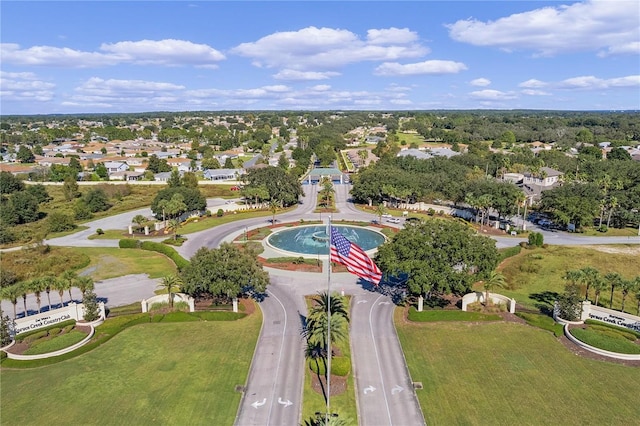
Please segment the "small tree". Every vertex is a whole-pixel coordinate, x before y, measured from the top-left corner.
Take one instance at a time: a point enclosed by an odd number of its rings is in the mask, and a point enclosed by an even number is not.
[[[182,284],[181,280],[178,276],[174,275],[168,275],[163,278],[158,286],[166,290],[168,295],[169,303],[170,307],[173,307],[173,291],[179,289]]]
[[[490,272],[488,278],[483,281],[483,287],[485,291],[485,311],[489,305],[489,296],[490,292],[496,288],[504,288],[506,284],[505,276],[495,270]]]
[[[0,347],[3,347],[9,344],[12,340],[12,332],[13,324],[12,320],[10,320],[8,316],[3,315],[1,308],[0,310]]]
[[[543,245],[544,237],[542,233],[535,232],[531,232],[528,237],[528,242],[529,246],[536,247],[540,247]]]
[[[574,321],[579,319],[581,311],[580,293],[579,286],[572,284],[568,284],[565,288],[565,292],[557,299],[557,313],[559,317],[569,321]]]
[[[132,223],[136,224],[138,230],[142,229],[144,226],[144,224],[147,220],[145,216],[138,214],[132,218]]]
[[[85,321],[89,322],[97,320],[100,316],[100,307],[99,307],[96,294],[92,290],[88,290],[83,294],[84,315],[83,317]]]

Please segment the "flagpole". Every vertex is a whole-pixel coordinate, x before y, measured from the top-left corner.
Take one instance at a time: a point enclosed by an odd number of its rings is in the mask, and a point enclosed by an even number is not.
[[[331,231],[331,216],[329,216],[327,234],[329,235],[328,268],[328,280],[327,303],[327,369],[326,373],[327,381],[326,379],[327,387],[326,409],[325,424],[328,425],[330,413],[330,395],[331,389],[330,384],[332,351],[331,346],[331,307],[331,246],[332,242]]]

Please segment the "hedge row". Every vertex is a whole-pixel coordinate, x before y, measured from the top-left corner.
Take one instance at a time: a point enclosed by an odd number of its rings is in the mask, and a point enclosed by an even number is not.
[[[134,248],[158,252],[170,258],[175,264],[179,271],[188,265],[189,265],[189,261],[183,258],[176,250],[169,246],[157,242],[147,241],[142,242],[135,239],[121,239],[119,242],[119,248]]]

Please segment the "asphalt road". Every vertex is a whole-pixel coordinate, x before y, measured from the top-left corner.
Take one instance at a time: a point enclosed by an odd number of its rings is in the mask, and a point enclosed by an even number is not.
[[[358,413],[359,425],[424,425],[425,421],[417,399],[393,322],[393,314],[395,307],[388,296],[375,293],[355,296],[352,302],[350,335],[352,356],[354,361],[355,383],[358,401]]]
[[[304,340],[301,334],[303,324],[302,319],[306,314],[306,309],[302,298],[283,289],[273,282],[267,290],[267,297],[260,304],[263,315],[263,325],[253,358],[249,376],[235,424],[243,426],[298,425],[301,414],[302,395],[304,374]],[[271,279],[277,281],[277,277]]]

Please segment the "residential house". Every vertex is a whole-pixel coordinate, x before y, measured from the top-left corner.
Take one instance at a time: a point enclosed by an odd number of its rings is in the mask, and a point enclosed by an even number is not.
[[[244,170],[240,169],[208,169],[204,171],[203,176],[205,179],[215,181],[236,181],[240,175],[244,174]]]
[[[142,180],[143,174],[145,173],[133,171],[120,171],[109,174],[109,180],[113,180],[136,181]]]
[[[116,161],[106,161],[105,160],[104,165],[110,177],[112,173],[114,173],[128,171],[129,167],[126,162]]]

